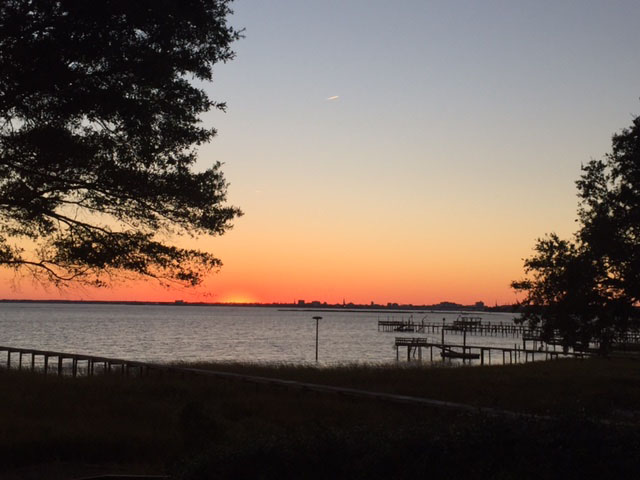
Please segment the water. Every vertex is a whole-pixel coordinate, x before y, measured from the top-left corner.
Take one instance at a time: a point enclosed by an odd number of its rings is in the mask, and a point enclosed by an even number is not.
[[[410,314],[397,312],[283,311],[275,308],[239,307],[86,304],[0,303],[0,345],[87,354],[154,362],[185,361],[234,361],[308,363],[315,361],[315,315],[321,315],[319,331],[319,360],[325,364],[348,363],[381,363],[395,361],[394,337],[399,336],[426,336],[422,334],[377,332],[377,321],[386,319],[407,320]],[[467,344],[511,346],[521,341],[517,338],[487,337],[467,337]],[[426,312],[413,312],[413,321],[420,321],[426,314],[426,321],[442,322],[443,317],[448,324],[457,318],[458,312]],[[484,322],[512,323],[513,314],[481,313]],[[462,343],[462,336],[452,335],[445,340],[451,343]],[[426,335],[430,338],[440,340],[440,335]]]

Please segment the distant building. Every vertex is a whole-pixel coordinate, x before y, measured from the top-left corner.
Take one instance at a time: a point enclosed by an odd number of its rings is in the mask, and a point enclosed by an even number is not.
[[[476,309],[480,310],[484,310],[485,306],[484,302],[482,301],[476,301],[474,305]]]
[[[435,306],[435,307],[443,309],[455,309],[461,307],[462,305],[452,302],[447,301],[443,301],[436,305]]]
[[[298,299],[297,304],[302,306],[305,305],[305,300],[299,300]]]

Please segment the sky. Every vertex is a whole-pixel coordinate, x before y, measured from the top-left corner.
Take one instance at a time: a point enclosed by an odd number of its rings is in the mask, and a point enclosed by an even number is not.
[[[246,212],[223,237],[193,240],[178,237],[177,243],[211,251],[223,261],[223,268],[195,290],[164,288],[152,282],[117,284],[108,289],[44,289],[25,279],[17,282],[5,274],[0,298],[60,298],[71,299],[295,302],[300,299],[332,302],[430,304],[440,302],[503,304],[518,300],[509,283],[523,276],[523,259],[531,255],[535,239],[553,231],[566,238],[576,230],[576,184],[581,164],[608,153],[612,135],[628,125],[640,111],[640,2],[634,1],[561,1],[297,0],[235,0],[231,25],[244,29],[244,38],[235,43],[236,59],[215,67],[213,83],[203,86],[214,100],[227,102],[227,111],[204,114],[203,124],[217,128],[219,136],[199,150],[198,170],[220,161],[229,184],[229,202]]]

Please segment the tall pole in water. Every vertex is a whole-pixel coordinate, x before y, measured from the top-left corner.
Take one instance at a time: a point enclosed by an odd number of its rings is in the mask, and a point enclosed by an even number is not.
[[[316,333],[315,352],[315,358],[316,364],[318,361],[318,340],[319,324],[319,320],[323,318],[320,316],[314,316],[313,319],[316,320]]]

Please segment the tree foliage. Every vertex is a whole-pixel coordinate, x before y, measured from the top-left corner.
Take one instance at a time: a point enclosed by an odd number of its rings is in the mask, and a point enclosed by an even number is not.
[[[217,132],[200,124],[199,115],[212,109],[224,109],[226,105],[211,100],[193,81],[211,81],[213,65],[234,58],[230,45],[240,34],[228,25],[229,0],[108,0],[88,1],[66,0],[4,0],[0,5],[0,264],[17,269],[28,269],[39,278],[59,284],[75,280],[103,286],[110,276],[130,273],[197,285],[207,271],[220,265],[220,261],[209,253],[170,245],[174,235],[218,235],[224,233],[241,211],[226,204],[227,185],[218,162],[205,171],[194,171],[196,147],[211,140]]]
[[[571,240],[562,240],[555,233],[538,240],[534,248],[535,254],[525,261],[525,270],[529,278],[511,283],[514,290],[525,292],[523,319],[534,325],[541,325],[546,339],[559,334],[568,347],[598,341],[604,351],[609,350],[612,341],[631,328],[638,326],[639,315],[637,307],[640,300],[640,117],[635,117],[630,127],[613,136],[611,153],[599,160],[593,160],[582,167],[582,175],[576,183],[579,197],[578,217],[579,229]]]

